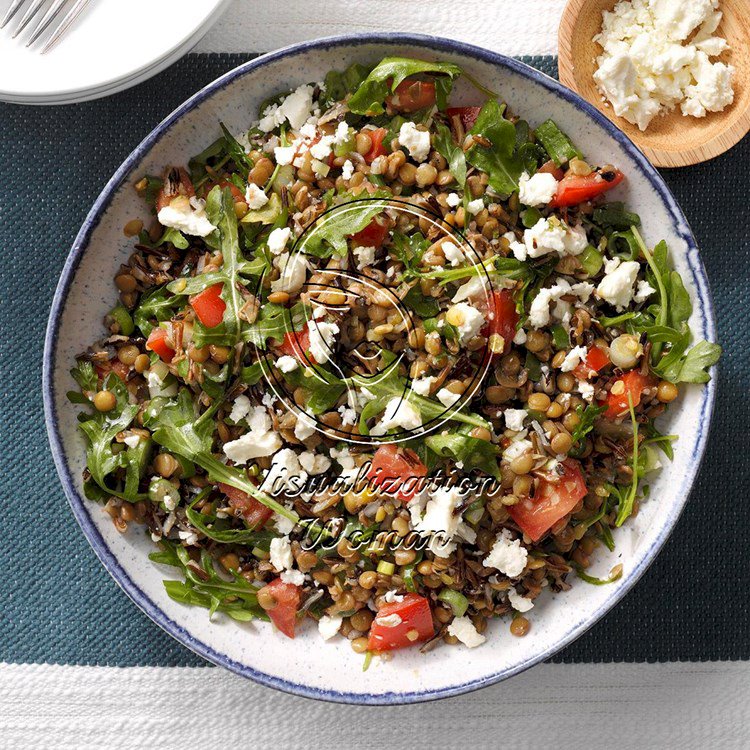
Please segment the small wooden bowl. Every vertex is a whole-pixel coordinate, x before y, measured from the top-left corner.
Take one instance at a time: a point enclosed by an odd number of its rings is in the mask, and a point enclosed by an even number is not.
[[[602,12],[613,8],[618,0],[569,0],[563,12],[559,30],[559,80],[591,103],[628,135],[656,167],[676,167],[692,165],[708,160],[728,150],[750,131],[750,15],[746,0],[721,0],[720,9],[724,15],[716,34],[727,39],[730,49],[716,60],[734,65],[735,71],[733,81],[735,94],[733,104],[720,113],[709,113],[703,118],[685,117],[678,108],[667,114],[655,117],[645,132],[615,114],[610,104],[604,102],[593,78],[601,48],[593,39],[601,31]]]

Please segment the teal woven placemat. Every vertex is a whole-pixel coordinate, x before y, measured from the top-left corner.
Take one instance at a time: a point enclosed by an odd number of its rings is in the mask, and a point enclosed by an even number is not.
[[[97,561],[70,513],[49,454],[39,387],[44,332],[53,291],[75,233],[101,188],[129,152],[158,122],[191,93],[250,55],[190,55],[157,77],[129,91],[95,102],[47,109],[0,104],[0,251],[0,359],[3,406],[0,421],[2,448],[0,532],[0,661],[125,665],[189,665],[205,663],[161,631],[127,599]],[[750,419],[750,376],[748,334],[750,330],[750,244],[746,223],[746,170],[750,161],[750,140],[746,140],[728,154],[696,168],[664,172],[695,231],[715,296],[720,338],[725,347],[712,440],[694,492],[675,533],[641,583],[611,614],[556,658],[567,661],[733,659],[750,657],[747,588],[750,540],[750,505],[744,483],[750,467],[746,436]],[[556,74],[555,58],[526,59],[552,76]]]

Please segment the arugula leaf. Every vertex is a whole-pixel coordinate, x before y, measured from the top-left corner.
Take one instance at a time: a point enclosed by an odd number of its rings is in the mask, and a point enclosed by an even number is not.
[[[218,122],[224,135],[224,148],[227,154],[231,159],[244,179],[247,180],[250,171],[254,166],[253,162],[246,153],[244,149],[226,127],[223,122]]]
[[[347,238],[362,230],[387,207],[390,194],[383,191],[378,191],[368,198],[362,199],[346,195],[342,196],[343,202],[337,204],[319,217],[311,229],[303,235],[300,251],[323,259],[334,254],[344,257],[348,251]]]
[[[420,412],[423,422],[428,422],[436,418],[447,417],[454,421],[477,427],[488,427],[487,421],[477,415],[454,410],[449,410],[440,402],[416,394],[408,388],[405,380],[399,376],[397,355],[392,352],[383,350],[381,355],[382,363],[380,371],[374,376],[355,375],[347,379],[347,384],[366,389],[376,397],[367,403],[360,416],[360,434],[369,435],[367,421],[383,411],[391,398],[402,397],[412,406]]]
[[[263,305],[255,322],[244,327],[242,336],[245,341],[253,344],[259,348],[266,349],[269,338],[279,341],[283,340],[286,333],[301,330],[307,320],[304,303],[300,301],[290,308],[268,302]]]
[[[129,403],[128,390],[116,374],[110,372],[102,386],[116,396],[116,407],[109,412],[103,413],[96,410],[91,414],[83,414],[79,416],[79,427],[86,437],[89,444],[87,451],[87,468],[94,483],[108,495],[113,495],[133,502],[143,496],[138,493],[138,485],[147,461],[150,441],[140,441],[145,444],[138,449],[125,448],[118,443],[116,451],[113,444],[117,434],[127,429],[132,423],[138,411],[138,405]],[[122,491],[110,486],[106,480],[120,468],[126,468],[126,486]],[[88,368],[78,369],[78,375],[86,386],[90,386],[91,382]]]
[[[348,105],[351,112],[362,115],[378,115],[384,112],[383,104],[387,95],[393,92],[402,81],[408,77],[422,73],[440,74],[448,77],[448,83],[461,74],[461,69],[456,64],[422,61],[408,58],[390,57],[384,59],[371,71],[348,101]],[[438,78],[435,91],[439,94],[437,106],[444,107],[450,89],[443,80],[437,88]]]
[[[147,291],[141,296],[139,304],[133,315],[134,323],[147,338],[155,326],[150,321],[155,318],[158,323],[171,319],[176,309],[183,304],[182,297],[170,294],[167,284],[159,287],[155,287]]]
[[[490,186],[500,195],[508,195],[518,189],[518,182],[523,166],[515,148],[516,136],[514,124],[503,117],[505,107],[494,100],[488,100],[482,108],[475,123],[470,132],[473,135],[480,135],[492,142],[489,148],[476,143],[467,150],[465,155],[467,161],[488,174]]]
[[[615,524],[619,528],[631,514],[638,491],[639,473],[639,424],[636,418],[632,398],[628,393],[628,402],[633,434],[633,449],[631,466],[632,470],[632,480],[631,485],[628,491],[624,493],[619,493],[619,498],[618,511]]]
[[[608,408],[605,406],[597,406],[590,404],[585,407],[579,405],[576,410],[579,419],[578,423],[571,433],[572,442],[574,447],[570,454],[577,457],[582,451],[584,446],[583,439],[590,433],[594,426],[597,418]]]
[[[255,362],[253,365],[242,367],[240,374],[240,381],[247,385],[255,385],[262,379],[264,370],[261,362]]]
[[[559,166],[575,157],[580,158],[581,154],[575,147],[570,140],[559,128],[553,120],[549,119],[536,128],[535,133],[537,140],[540,141],[550,157]]]
[[[292,371],[283,374],[284,380],[294,388],[302,387],[310,392],[306,405],[306,410],[315,415],[325,413],[332,408],[346,389],[346,384],[323,367],[318,366],[314,368],[308,367],[299,367]]]
[[[188,521],[206,537],[221,544],[243,544],[253,547],[259,544],[267,545],[277,534],[273,532],[249,528],[239,529],[229,527],[231,519],[219,519],[214,516],[207,516],[195,510],[193,506],[213,490],[213,487],[207,487],[186,507],[185,511]]]
[[[469,472],[476,469],[500,479],[501,474],[497,459],[499,454],[498,447],[488,441],[472,437],[459,431],[454,433],[431,435],[424,440],[426,446],[440,457],[452,459],[463,464],[463,470]]]
[[[641,222],[639,215],[635,213],[626,210],[623,202],[611,202],[595,208],[593,215],[593,223],[604,229],[628,230],[631,226],[640,226]]]
[[[440,311],[440,304],[434,297],[424,295],[421,290],[420,286],[418,283],[411,287],[405,296],[403,297],[402,302],[405,306],[411,309],[422,319],[434,317],[438,315]]]
[[[333,70],[329,71],[326,75],[324,81],[324,93],[321,99],[321,105],[327,106],[343,100],[347,94],[352,93],[357,90],[362,83],[367,77],[372,69],[359,63],[354,63],[341,72]]]
[[[679,367],[666,371],[664,377],[674,383],[686,382],[691,383],[705,383],[711,380],[707,370],[717,363],[722,353],[722,347],[717,344],[702,340],[687,352],[683,359],[679,363]],[[657,366],[660,372],[663,371]]]
[[[413,234],[408,236],[400,232],[394,232],[392,240],[393,240],[391,251],[399,261],[405,265],[404,277],[422,275],[419,269],[422,257],[431,243],[419,232]]]
[[[219,168],[230,159],[225,153],[225,139],[221,137],[212,143],[204,150],[189,160],[188,165],[192,182],[196,188],[208,180],[209,175],[205,167],[210,166],[215,169]]]
[[[467,173],[466,158],[463,150],[459,145],[454,142],[451,130],[445,125],[441,123],[436,123],[436,133],[433,137],[432,142],[434,148],[445,158],[448,163],[448,167],[451,173],[460,187],[464,188],[466,181]]]
[[[232,580],[227,580],[218,575],[214,567],[213,560],[206,551],[202,550],[199,562],[192,561],[186,548],[163,539],[160,543],[162,550],[149,556],[153,562],[177,567],[185,577],[185,581],[163,580],[165,589],[170,598],[181,603],[203,607],[209,610],[209,617],[219,611],[238,621],[248,621],[256,618],[264,620],[270,619],[267,614],[257,603],[257,589],[238,574],[232,573]]]
[[[183,250],[189,248],[189,242],[179,230],[168,227],[157,241],[152,242],[147,232],[144,230],[139,233],[139,244],[144,245],[149,248],[155,248],[167,243],[173,244],[177,248]]]

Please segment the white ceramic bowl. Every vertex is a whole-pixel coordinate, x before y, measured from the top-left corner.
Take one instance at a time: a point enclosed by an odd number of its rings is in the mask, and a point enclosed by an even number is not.
[[[411,35],[377,34],[336,38],[301,44],[255,59],[226,74],[184,103],[141,143],[118,170],[95,203],[75,241],[54,298],[47,334],[44,368],[44,396],[52,453],[73,511],[99,558],[128,595],[161,627],[201,656],[261,683],[301,695],[336,701],[382,704],[412,702],[457,694],[507,678],[554,654],[600,619],[638,580],[666,540],[687,500],[706,442],[716,386],[687,388],[668,416],[667,430],[679,435],[674,462],[664,466],[637,518],[615,534],[617,551],[599,555],[595,572],[604,573],[619,561],[625,573],[614,585],[595,587],[576,580],[571,592],[543,599],[534,609],[532,630],[526,638],[511,637],[507,621],[492,623],[488,640],[481,648],[441,647],[424,656],[416,649],[399,651],[390,662],[376,663],[363,674],[362,660],[342,638],[323,643],[314,627],[302,627],[296,640],[289,640],[264,623],[242,625],[220,618],[210,623],[205,610],[176,604],[165,595],[161,580],[172,572],[155,566],[146,559],[153,546],[146,536],[134,530],[120,536],[100,507],[81,498],[81,478],[85,457],[83,441],[75,426],[78,407],[68,403],[64,393],[74,385],[68,373],[75,355],[102,335],[101,320],[115,299],[112,275],[132,250],[121,229],[128,219],[147,215],[131,184],[145,172],[160,173],[165,165],[183,163],[217,137],[219,120],[238,133],[255,119],[258,105],[272,93],[322,78],[332,68],[342,69],[353,61],[376,61],[387,55],[404,55],[453,61],[504,98],[534,125],[551,117],[581,146],[592,163],[615,163],[627,174],[627,181],[616,193],[643,217],[643,231],[650,244],[666,238],[696,308],[691,323],[697,336],[715,339],[712,303],[703,265],[687,222],[661,178],[629,140],[595,109],[550,78],[521,63],[483,49],[443,39]],[[457,87],[454,101],[476,103],[478,96],[463,80]]]

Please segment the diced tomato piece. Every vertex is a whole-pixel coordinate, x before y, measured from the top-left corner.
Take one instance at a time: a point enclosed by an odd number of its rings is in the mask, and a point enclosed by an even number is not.
[[[657,379],[649,375],[644,375],[638,370],[632,370],[625,373],[614,382],[604,403],[609,407],[603,415],[609,419],[614,419],[629,411],[629,395],[634,408],[639,405],[644,391],[649,388],[657,385]]]
[[[595,375],[611,362],[606,351],[600,347],[593,346],[589,349],[585,361],[580,363],[573,371],[574,376],[580,380],[586,380]]]
[[[521,530],[535,542],[539,540],[552,526],[569,513],[588,493],[579,462],[567,458],[562,464],[564,471],[557,482],[541,480],[534,497],[521,500],[515,505],[508,507],[508,512]]]
[[[114,372],[124,383],[126,381],[130,368],[129,366],[123,363],[118,359],[114,359],[103,363],[99,363],[94,366],[94,368],[100,380],[103,380],[110,372]]]
[[[386,148],[383,143],[383,141],[387,133],[386,128],[376,128],[378,129],[367,131],[372,141],[372,146],[369,152],[365,155],[365,159],[368,164],[371,164],[374,160],[376,158],[387,153]]]
[[[296,615],[299,608],[301,595],[300,588],[293,584],[283,582],[280,577],[275,579],[258,591],[264,591],[271,594],[277,602],[276,606],[266,612],[274,624],[283,634],[293,639],[295,635]]]
[[[152,329],[146,343],[146,348],[154,352],[165,362],[170,363],[175,355],[175,350],[170,347],[167,342],[167,334],[166,330],[160,327],[156,327]]]
[[[224,284],[218,283],[207,288],[198,294],[190,297],[189,301],[197,317],[204,326],[211,328],[218,326],[222,323],[226,305],[221,296]]]
[[[308,360],[308,357],[305,353],[309,350],[310,344],[309,324],[306,324],[301,330],[296,332],[287,332],[284,337],[283,341],[277,347],[279,351],[282,355],[292,356],[304,362]],[[311,355],[308,355],[310,360],[314,361]]]
[[[555,179],[559,181],[563,179],[564,175],[563,170],[558,166],[554,160],[547,160],[536,172],[543,173],[549,173],[553,175]]]
[[[482,335],[489,338],[494,335],[499,335],[504,339],[506,351],[516,335],[516,328],[519,318],[514,299],[510,291],[506,289],[502,289],[493,292],[490,298],[490,305],[487,314],[487,323],[482,329]]]
[[[248,527],[253,529],[258,528],[262,528],[265,524],[273,515],[273,511],[258,501],[251,495],[231,485],[220,483],[219,488],[227,497],[231,507],[239,511]]]
[[[388,603],[381,607],[371,625],[368,642],[368,651],[381,652],[407,647],[429,639],[434,635],[433,621],[429,602],[427,598],[413,593],[405,594],[403,601]]]
[[[373,457],[367,477],[371,481],[373,486],[382,486],[391,496],[406,502],[413,498],[421,489],[419,479],[427,475],[427,469],[415,452],[409,449],[401,449],[395,444],[386,444],[378,448]]]
[[[464,107],[457,107],[447,108],[446,113],[450,119],[451,117],[458,116],[466,132],[470,131],[476,121],[481,110],[481,107],[477,106],[466,106]]]
[[[189,198],[195,196],[195,190],[192,182],[187,172],[183,167],[178,168],[171,168],[167,170],[162,185],[157,194],[155,203],[157,212],[166,206],[170,204],[173,199],[181,195]]]
[[[386,97],[386,102],[394,109],[401,112],[410,113],[433,106],[436,101],[436,91],[434,82],[405,79],[397,86],[394,93]]]
[[[365,228],[351,236],[354,245],[360,247],[372,247],[379,248],[383,243],[388,233],[388,227],[381,223],[375,217]]]
[[[618,170],[603,172],[597,171],[585,176],[578,176],[568,173],[559,181],[556,194],[548,205],[551,207],[561,207],[577,205],[604,193],[619,184],[624,178],[623,173]],[[607,175],[606,179],[603,175]]]

